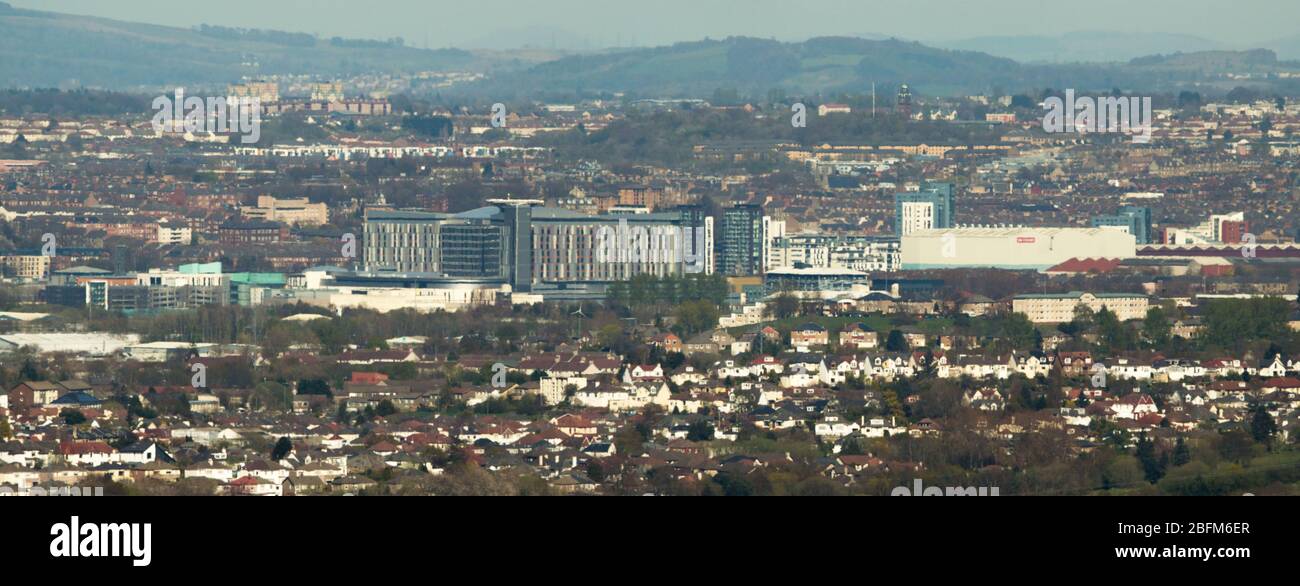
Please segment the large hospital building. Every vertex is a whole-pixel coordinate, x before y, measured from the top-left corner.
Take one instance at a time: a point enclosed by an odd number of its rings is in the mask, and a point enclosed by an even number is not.
[[[561,209],[542,207],[537,200],[492,200],[490,206],[456,214],[377,210],[366,213],[363,262],[367,273],[397,273],[423,274],[451,280],[469,280],[509,284],[514,291],[525,292],[539,288],[601,285],[643,274],[662,276],[714,271],[713,221],[684,209],[671,212],[590,216]]]

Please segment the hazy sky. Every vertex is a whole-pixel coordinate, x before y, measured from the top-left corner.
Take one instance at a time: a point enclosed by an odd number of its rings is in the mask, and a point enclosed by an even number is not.
[[[366,38],[403,37],[413,46],[481,48],[506,48],[529,44],[546,46],[553,37],[560,46],[653,45],[712,37],[744,35],[792,40],[828,34],[880,34],[927,41],[952,40],[991,35],[1053,35],[1074,31],[1168,32],[1190,34],[1240,46],[1298,33],[1295,23],[1300,21],[1300,2],[1293,0],[894,0],[536,0],[228,0],[217,2],[162,0],[6,0],[14,6],[185,27],[203,23]]]

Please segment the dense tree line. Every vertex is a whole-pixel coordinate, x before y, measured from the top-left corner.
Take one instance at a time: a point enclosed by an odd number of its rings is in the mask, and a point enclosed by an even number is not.
[[[1295,347],[1295,333],[1288,328],[1287,324],[1293,305],[1282,298],[1269,298],[1235,299],[1211,300],[1206,304],[1203,318],[1205,327],[1204,341],[1207,345],[1230,350],[1241,350],[1249,343],[1262,340]]]
[[[9,115],[23,115],[42,114],[54,117],[113,116],[128,114],[137,114],[144,115],[150,111],[150,97],[142,95],[96,90],[78,90],[36,89],[26,90],[10,89],[0,92],[0,112]]]
[[[680,276],[671,275],[663,277],[645,274],[635,276],[631,280],[612,283],[609,287],[607,297],[610,303],[636,308],[658,305],[677,305],[689,300],[704,300],[720,306],[724,302],[728,292],[728,286],[724,277],[714,274],[693,273]]]
[[[312,47],[316,45],[317,40],[315,36],[305,33],[295,33],[277,30],[244,28],[209,25],[205,23],[196,27],[197,32],[205,36],[226,40],[247,41],[297,47]]]

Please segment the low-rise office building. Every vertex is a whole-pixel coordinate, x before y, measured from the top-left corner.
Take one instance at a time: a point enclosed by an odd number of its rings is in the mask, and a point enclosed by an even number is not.
[[[1061,294],[1029,294],[1016,296],[1013,300],[1013,312],[1025,314],[1033,323],[1063,323],[1073,321],[1078,306],[1085,306],[1094,313],[1104,308],[1115,314],[1120,321],[1125,321],[1144,318],[1149,308],[1149,297],[1141,294],[1072,292]]]

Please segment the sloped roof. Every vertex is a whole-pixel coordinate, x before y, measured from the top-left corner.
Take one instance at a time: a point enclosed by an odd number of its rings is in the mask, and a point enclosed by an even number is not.
[[[1121,259],[1091,258],[1071,258],[1071,259],[1049,268],[1044,272],[1051,273],[1104,273],[1112,271],[1121,265]]]

